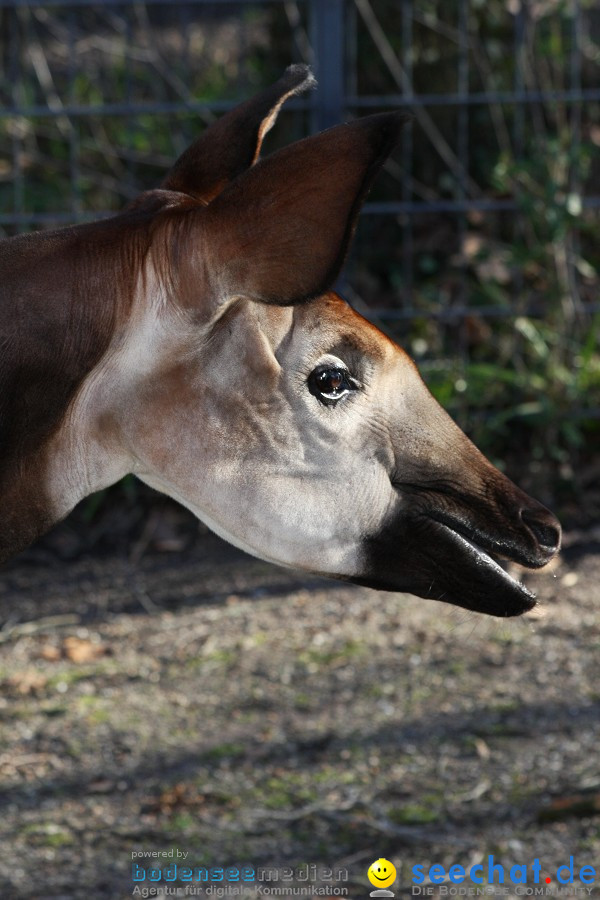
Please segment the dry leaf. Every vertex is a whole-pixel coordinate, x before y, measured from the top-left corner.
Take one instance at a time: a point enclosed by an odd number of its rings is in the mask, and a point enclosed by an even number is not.
[[[87,639],[79,638],[75,636],[69,636],[64,639],[62,649],[64,657],[71,661],[79,664],[91,662],[106,654],[107,650],[106,646],[101,644],[95,643]]]
[[[56,662],[62,658],[62,654],[59,648],[52,644],[44,644],[41,648],[38,654],[40,658],[45,660],[49,662]]]
[[[35,670],[28,670],[11,676],[8,680],[8,684],[16,690],[20,694],[26,695],[37,692],[46,686],[48,679],[45,675]]]

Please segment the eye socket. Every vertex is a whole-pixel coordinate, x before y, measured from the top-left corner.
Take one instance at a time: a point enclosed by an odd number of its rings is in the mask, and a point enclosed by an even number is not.
[[[351,377],[346,369],[338,366],[328,365],[321,365],[312,371],[307,380],[308,390],[324,404],[330,406],[336,403],[349,392],[357,389],[358,385]]]

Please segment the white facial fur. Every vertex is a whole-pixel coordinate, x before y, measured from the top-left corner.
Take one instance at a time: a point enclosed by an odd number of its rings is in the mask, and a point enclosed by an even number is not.
[[[148,277],[144,278],[146,301],[136,303],[127,333],[116,339],[108,354],[83,385],[59,440],[70,452],[53,454],[53,459],[70,459],[68,467],[55,465],[49,474],[53,495],[62,515],[84,494],[105,486],[129,471],[188,507],[215,532],[248,552],[274,562],[329,574],[353,575],[359,570],[361,537],[376,528],[396,499],[388,477],[393,464],[391,442],[367,382],[377,378],[375,368],[382,363],[351,349],[347,355],[340,348],[334,309],[315,303],[296,308],[274,308],[241,301],[233,306],[211,331],[193,325],[177,310],[163,305],[157,281],[153,285],[153,300],[148,302]],[[333,408],[325,406],[307,390],[307,377],[318,364],[346,364],[362,388],[340,399]]]

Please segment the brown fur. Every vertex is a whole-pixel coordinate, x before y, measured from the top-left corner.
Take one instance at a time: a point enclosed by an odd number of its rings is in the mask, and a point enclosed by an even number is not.
[[[289,97],[314,86],[315,81],[310,72],[304,65],[290,66],[276,83],[244,103],[237,106],[214,124],[184,152],[163,181],[163,187],[173,191],[180,191],[199,200],[210,202],[234,179],[258,160],[263,139],[273,123],[281,104]]]
[[[279,195],[274,206],[253,210],[254,198],[300,158],[309,176],[315,163],[339,142],[331,133],[318,137],[316,152],[310,141],[275,155],[266,167],[256,166],[257,175],[239,182],[216,211],[204,209],[228,183],[257,160],[264,137],[286,98],[316,83],[306,66],[294,66],[274,85],[220,119],[182,155],[164,181],[163,189],[145,193],[123,214],[102,222],[10,239],[0,243],[0,560],[23,548],[53,522],[43,479],[47,444],[63,422],[72,400],[127,321],[136,285],[150,250],[158,277],[173,290],[181,291],[177,301],[197,312],[200,291],[208,280],[233,283],[235,293],[258,296],[265,302],[295,302],[317,294],[336,277],[354,227],[360,200],[398,135],[398,116],[388,115],[373,123],[361,122],[341,138],[337,157],[346,170],[339,175],[349,179],[339,210],[325,212],[335,231],[323,242],[317,229],[315,245],[304,244],[306,221],[298,210],[299,234],[281,229],[280,220],[291,202],[314,208],[314,193],[332,181],[321,164],[314,184],[303,187],[305,198]],[[263,233],[270,225],[281,239],[295,244],[296,270],[326,242],[327,253],[305,283],[294,279],[279,288],[268,287],[278,278],[277,259],[284,253],[289,268],[291,247],[269,248],[274,258],[259,258],[253,245],[265,248]],[[208,253],[203,235],[212,238],[219,251]],[[249,203],[249,217],[237,219],[242,204]]]
[[[160,189],[142,194],[123,215],[99,223],[4,241],[0,246],[0,560],[21,549],[88,494],[131,472],[187,505],[220,534],[263,558],[380,587],[401,589],[499,615],[515,615],[530,607],[534,599],[496,564],[494,554],[539,567],[557,551],[561,531],[553,516],[509,481],[486,460],[432,398],[406,354],[329,290],[342,265],[364,196],[381,165],[398,140],[405,117],[396,113],[370,116],[297,143],[257,162],[263,138],[286,98],[313,83],[305,67],[292,67],[277,83],[212,126],[177,162]],[[322,373],[344,386],[341,395],[322,392]]]
[[[0,243],[0,490],[0,559],[27,544],[51,523],[51,511],[44,509],[43,463],[46,444],[62,422],[70,402],[84,380],[105,353],[116,330],[125,322],[138,269],[150,245],[151,219],[137,214],[128,214],[112,220],[51,233],[22,236]]]

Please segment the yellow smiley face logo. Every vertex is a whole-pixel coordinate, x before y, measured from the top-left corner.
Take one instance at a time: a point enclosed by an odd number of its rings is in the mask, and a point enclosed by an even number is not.
[[[385,888],[392,884],[395,880],[397,875],[395,867],[390,861],[384,858],[380,858],[372,863],[367,872],[368,878],[372,885],[379,888]]]

